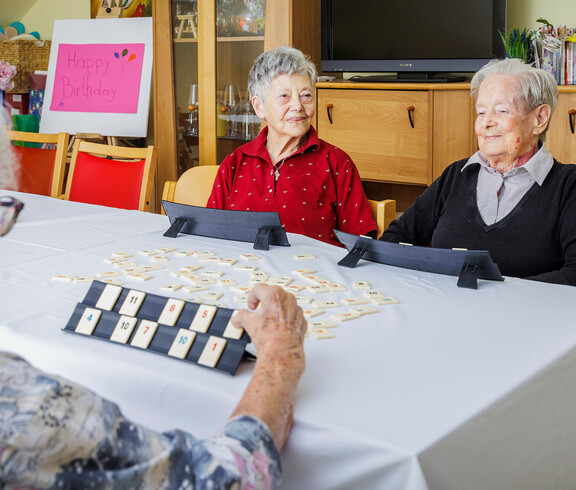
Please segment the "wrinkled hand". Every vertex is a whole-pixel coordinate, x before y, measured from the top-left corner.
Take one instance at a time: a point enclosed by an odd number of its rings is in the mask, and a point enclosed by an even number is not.
[[[277,355],[281,352],[303,352],[303,342],[307,327],[302,310],[297,304],[295,297],[278,286],[272,286],[258,284],[250,291],[247,304],[250,310],[242,310],[232,318],[232,323],[237,327],[241,327],[245,329],[253,342],[259,358],[264,354],[273,354]]]

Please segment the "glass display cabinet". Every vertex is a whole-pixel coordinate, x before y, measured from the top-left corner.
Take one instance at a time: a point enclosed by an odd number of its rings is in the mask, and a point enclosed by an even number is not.
[[[218,164],[237,147],[254,138],[260,130],[260,120],[255,114],[248,99],[247,86],[248,73],[256,57],[264,51],[282,45],[294,46],[311,55],[314,61],[319,61],[319,41],[320,19],[319,2],[304,0],[173,0],[153,2],[154,34],[154,143],[157,147],[159,156],[156,183],[156,201],[158,205],[165,180],[176,180],[184,171],[193,166]]]

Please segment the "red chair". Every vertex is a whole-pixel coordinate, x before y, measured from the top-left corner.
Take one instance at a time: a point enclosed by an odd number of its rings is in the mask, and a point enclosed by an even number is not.
[[[73,201],[127,209],[136,209],[142,211],[150,211],[152,194],[153,178],[157,162],[157,151],[155,147],[142,148],[122,147],[88,142],[78,138],[74,144],[66,190],[62,198]]]
[[[69,133],[48,134],[12,131],[7,132],[13,144],[12,148],[19,164],[19,182],[18,191],[54,197],[60,196],[64,189],[64,178],[69,137]],[[29,143],[36,143],[36,147],[20,146],[18,142]]]

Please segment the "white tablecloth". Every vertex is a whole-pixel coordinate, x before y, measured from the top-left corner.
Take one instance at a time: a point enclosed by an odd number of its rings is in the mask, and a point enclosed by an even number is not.
[[[237,258],[244,253],[256,253],[262,260],[253,263],[270,276],[291,274],[294,269],[308,267],[349,289],[344,293],[324,293],[318,299],[338,299],[362,295],[352,288],[352,281],[369,281],[373,288],[398,299],[400,304],[378,306],[379,312],[335,327],[333,340],[305,339],[307,369],[297,392],[294,427],[283,453],[284,489],[475,489],[576,488],[576,288],[508,278],[503,282],[480,281],[478,290],[458,289],[455,277],[416,272],[363,261],[353,270],[336,266],[346,251],[299,235],[288,234],[292,247],[271,247],[269,252],[253,251],[251,244],[182,235],[172,240],[161,235],[170,226],[165,216],[106,208],[12,192],[26,204],[12,233],[0,240],[0,348],[18,353],[40,368],[68,377],[118,403],[128,417],[161,431],[179,427],[201,437],[210,437],[228,418],[251,376],[252,365],[244,361],[235,377],[201,367],[119,345],[62,332],[76,304],[82,300],[90,285],[54,281],[56,274],[90,275],[113,268],[103,261],[114,253],[172,246],[180,249],[211,250],[221,257]],[[177,280],[168,272],[199,259],[170,256],[165,268],[146,283],[125,279],[123,286],[184,299],[195,296],[182,290],[164,294],[159,287]],[[241,284],[248,283],[248,273],[213,265]],[[236,309],[235,292],[222,288],[227,306]],[[316,254],[316,261],[296,261],[294,254]],[[343,307],[315,318],[321,320],[347,308]],[[137,263],[148,263],[151,259],[135,255]]]

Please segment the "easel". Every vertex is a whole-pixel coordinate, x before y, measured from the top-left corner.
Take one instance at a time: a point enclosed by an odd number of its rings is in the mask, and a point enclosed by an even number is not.
[[[110,18],[120,18],[122,13],[121,0],[102,0],[96,17],[97,19]]]
[[[181,39],[182,34],[192,34],[193,39],[198,37],[196,24],[197,14],[188,14],[184,15],[177,15],[178,20],[180,20],[180,24],[178,30],[177,39]]]

